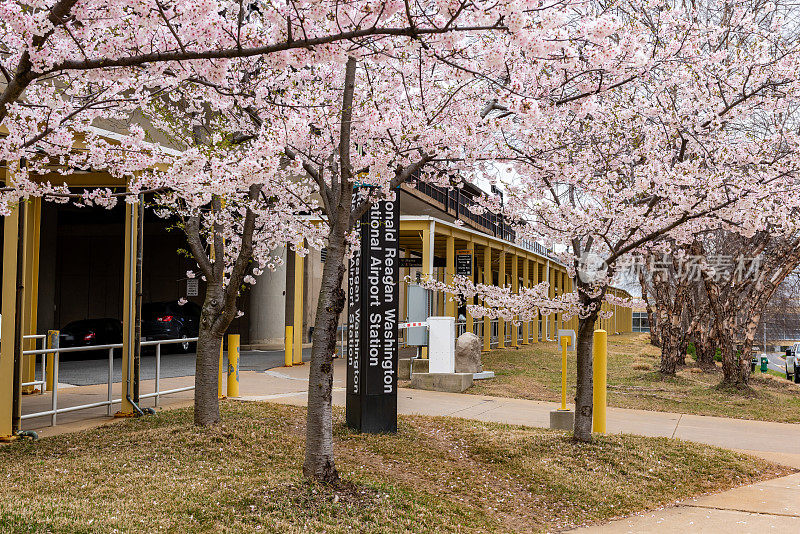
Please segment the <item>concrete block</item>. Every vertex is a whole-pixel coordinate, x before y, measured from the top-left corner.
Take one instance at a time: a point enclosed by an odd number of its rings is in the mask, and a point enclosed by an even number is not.
[[[479,372],[473,373],[473,379],[475,380],[490,379],[495,377],[495,373],[492,371],[483,371]]]
[[[572,431],[574,427],[574,412],[571,410],[562,410],[552,410],[550,413],[550,428],[552,429],[567,430]]]
[[[411,360],[410,358],[400,358],[398,361],[398,379],[403,380],[410,380]],[[415,373],[420,372],[427,373],[429,369],[429,360],[417,358],[413,360],[413,369]]]
[[[412,388],[435,391],[458,393],[463,392],[473,385],[473,373],[419,373],[415,371],[412,376],[411,381]]]

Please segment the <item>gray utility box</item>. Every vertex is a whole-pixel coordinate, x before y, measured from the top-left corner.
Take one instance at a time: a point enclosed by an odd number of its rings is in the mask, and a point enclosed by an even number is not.
[[[430,314],[430,291],[417,285],[408,284],[407,289],[407,322],[426,322]],[[427,346],[428,342],[428,329],[424,327],[407,328],[406,336],[407,346]]]

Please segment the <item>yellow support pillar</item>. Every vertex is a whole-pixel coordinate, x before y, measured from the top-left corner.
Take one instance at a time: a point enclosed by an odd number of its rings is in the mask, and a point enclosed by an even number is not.
[[[226,398],[224,385],[225,381],[225,377],[224,358],[224,338],[220,340],[220,344],[218,364],[218,399],[222,399]]]
[[[606,433],[606,412],[607,390],[607,332],[604,330],[598,330],[594,331],[593,348],[593,432]]]
[[[533,320],[532,327],[533,330],[532,335],[532,343],[538,343],[539,341],[540,328],[539,325],[541,314],[537,313]],[[533,271],[531,277],[531,288],[539,283],[539,271],[538,262],[534,261],[533,264]]]
[[[304,258],[295,253],[294,272],[294,295],[293,318],[294,347],[293,350],[293,365],[302,365],[303,361],[302,357],[303,353],[302,341],[303,333],[303,303],[304,281]]]
[[[286,367],[291,367],[293,364],[292,346],[293,342],[293,326],[285,326],[285,360],[284,362]]]
[[[136,254],[138,238],[138,205],[125,202],[125,229],[124,252],[123,293],[123,303],[122,320],[123,324],[122,357],[121,408],[114,416],[121,417],[133,417],[135,413],[132,405],[126,398],[127,391],[133,393],[129,386],[133,378],[129,372],[129,366],[133,358],[135,325],[134,324],[134,312],[136,284]]]
[[[530,279],[529,264],[530,260],[527,258],[523,258],[523,288],[530,288]],[[524,321],[522,331],[523,335],[523,339],[522,344],[527,345],[531,342],[529,341],[530,337],[530,320]]]
[[[55,356],[52,352],[46,355],[46,391],[53,391],[54,387],[54,366]],[[58,345],[60,330],[48,330],[46,342],[46,348],[51,349]]]
[[[228,354],[227,377],[227,393],[228,397],[239,397],[239,389],[240,381],[239,368],[240,346],[240,334],[228,334]]]
[[[401,310],[401,320],[405,322],[408,320],[408,312],[407,308],[408,300],[408,283],[406,280],[406,274],[410,277],[412,269],[408,268],[406,273],[402,272],[400,274],[402,293],[400,306]],[[411,258],[410,249],[406,248],[404,251],[404,258],[409,259]],[[342,351],[345,350],[343,346]]]
[[[18,385],[14,383],[14,356],[16,328],[17,270],[19,227],[21,207],[17,206],[11,208],[11,213],[3,218],[4,239],[3,244],[2,311],[2,319],[0,323],[2,343],[0,343],[0,441],[13,439],[15,431],[15,421],[14,406],[15,390]]]
[[[471,270],[470,281],[474,282],[476,280],[476,276],[475,251],[474,242],[469,241],[466,249],[470,251],[471,265]],[[466,332],[473,332],[474,328],[474,320],[469,311],[466,311]],[[474,303],[474,297],[467,299],[465,304],[469,305]]]
[[[32,335],[37,333],[37,325],[39,258],[41,207],[41,198],[36,197],[29,200],[25,210],[25,255],[26,259],[24,273],[25,279],[24,283],[25,289],[25,313],[22,330],[23,335]],[[36,356],[23,356],[23,382],[30,382],[36,380],[35,374],[36,370]],[[23,341],[23,350],[33,350],[37,348],[35,338]],[[35,386],[27,386],[22,389],[22,394],[30,394],[35,392]],[[41,393],[45,393],[42,388]]]
[[[455,273],[455,238],[452,236],[446,236],[446,263],[444,283],[447,284],[452,284]],[[445,302],[445,316],[453,317],[457,320],[457,304],[453,295],[449,296],[445,294],[444,296]]]
[[[512,263],[512,290],[515,294],[519,293],[519,285],[518,258],[516,254],[512,253],[511,255]],[[519,326],[520,325],[513,321],[509,326],[511,333],[511,346],[518,349],[519,344],[518,340]]]
[[[560,271],[557,271],[558,284],[558,288],[557,288],[559,296],[564,294],[564,273]],[[559,313],[557,316],[557,329],[563,329],[563,314]]]
[[[422,230],[422,264],[421,271],[423,280],[429,280],[432,276],[433,272],[434,254],[435,222],[431,219],[428,228]],[[426,360],[428,356],[428,349],[426,345],[421,348],[421,357]],[[435,297],[429,293],[430,297],[430,305]]]
[[[501,250],[499,262],[499,266],[498,287],[506,287],[506,261],[507,253]],[[498,318],[498,348],[505,348],[505,322],[502,318]]]
[[[483,283],[486,285],[493,285],[493,279],[491,265],[491,247],[487,245],[484,249],[483,258]],[[488,353],[491,349],[491,320],[488,316],[484,316],[483,321],[483,351]]]
[[[567,374],[566,370],[567,364],[567,347],[570,343],[571,338],[568,336],[562,336],[560,340],[562,348],[562,362],[561,385],[561,406],[560,410],[565,411],[567,410],[566,397],[567,399]]]

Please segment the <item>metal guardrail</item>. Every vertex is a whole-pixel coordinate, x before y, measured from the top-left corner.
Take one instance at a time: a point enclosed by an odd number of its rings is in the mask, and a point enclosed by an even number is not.
[[[23,387],[34,386],[40,386],[40,391],[39,389],[40,394],[44,394],[45,390],[46,380],[46,374],[44,370],[46,361],[46,355],[43,354],[40,363],[42,371],[42,380],[35,380],[28,382],[24,382],[20,385]],[[41,339],[43,340],[46,339],[46,335],[41,334],[39,335],[24,335],[22,340],[35,340],[35,342]],[[24,351],[23,354],[27,354]]]
[[[46,385],[47,378],[46,363],[47,354],[53,354],[52,387],[51,409],[45,411],[22,415],[21,420],[47,416],[51,416],[51,426],[56,426],[57,414],[107,406],[109,416],[113,415],[112,410],[113,405],[121,403],[123,398],[113,398],[114,350],[121,349],[123,345],[119,343],[93,346],[71,347],[62,348],[58,347],[23,351],[23,355],[42,355],[42,380],[22,384],[27,385],[40,384],[43,395]],[[108,350],[108,367],[107,396],[106,400],[87,404],[58,408],[58,386],[59,356],[63,353],[86,352]],[[140,395],[140,399],[155,397],[155,405],[158,406],[160,396],[193,390],[195,386],[189,386],[162,391],[160,389],[161,368],[161,345],[191,342],[196,342],[198,337],[188,338],[147,341],[142,341],[141,346],[155,346],[155,385],[154,392]],[[26,336],[26,338],[36,338],[47,337],[43,336]]]

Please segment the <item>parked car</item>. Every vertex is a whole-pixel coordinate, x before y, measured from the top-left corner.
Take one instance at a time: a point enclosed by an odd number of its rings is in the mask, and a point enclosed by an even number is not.
[[[800,383],[800,365],[797,365],[798,354],[800,354],[800,343],[795,343],[791,348],[786,350],[785,357],[785,371],[787,380],[792,380],[796,383]]]
[[[198,336],[201,307],[191,302],[180,305],[178,301],[147,303],[142,306],[142,341],[192,338]],[[163,346],[165,351],[175,350],[185,353],[193,349],[195,343],[187,342]]]
[[[94,346],[112,344],[118,344],[122,342],[122,323],[119,319],[107,318],[85,319],[70,322],[60,330],[59,341],[60,347]],[[102,351],[93,351],[86,354],[92,357],[100,357],[108,354]]]

